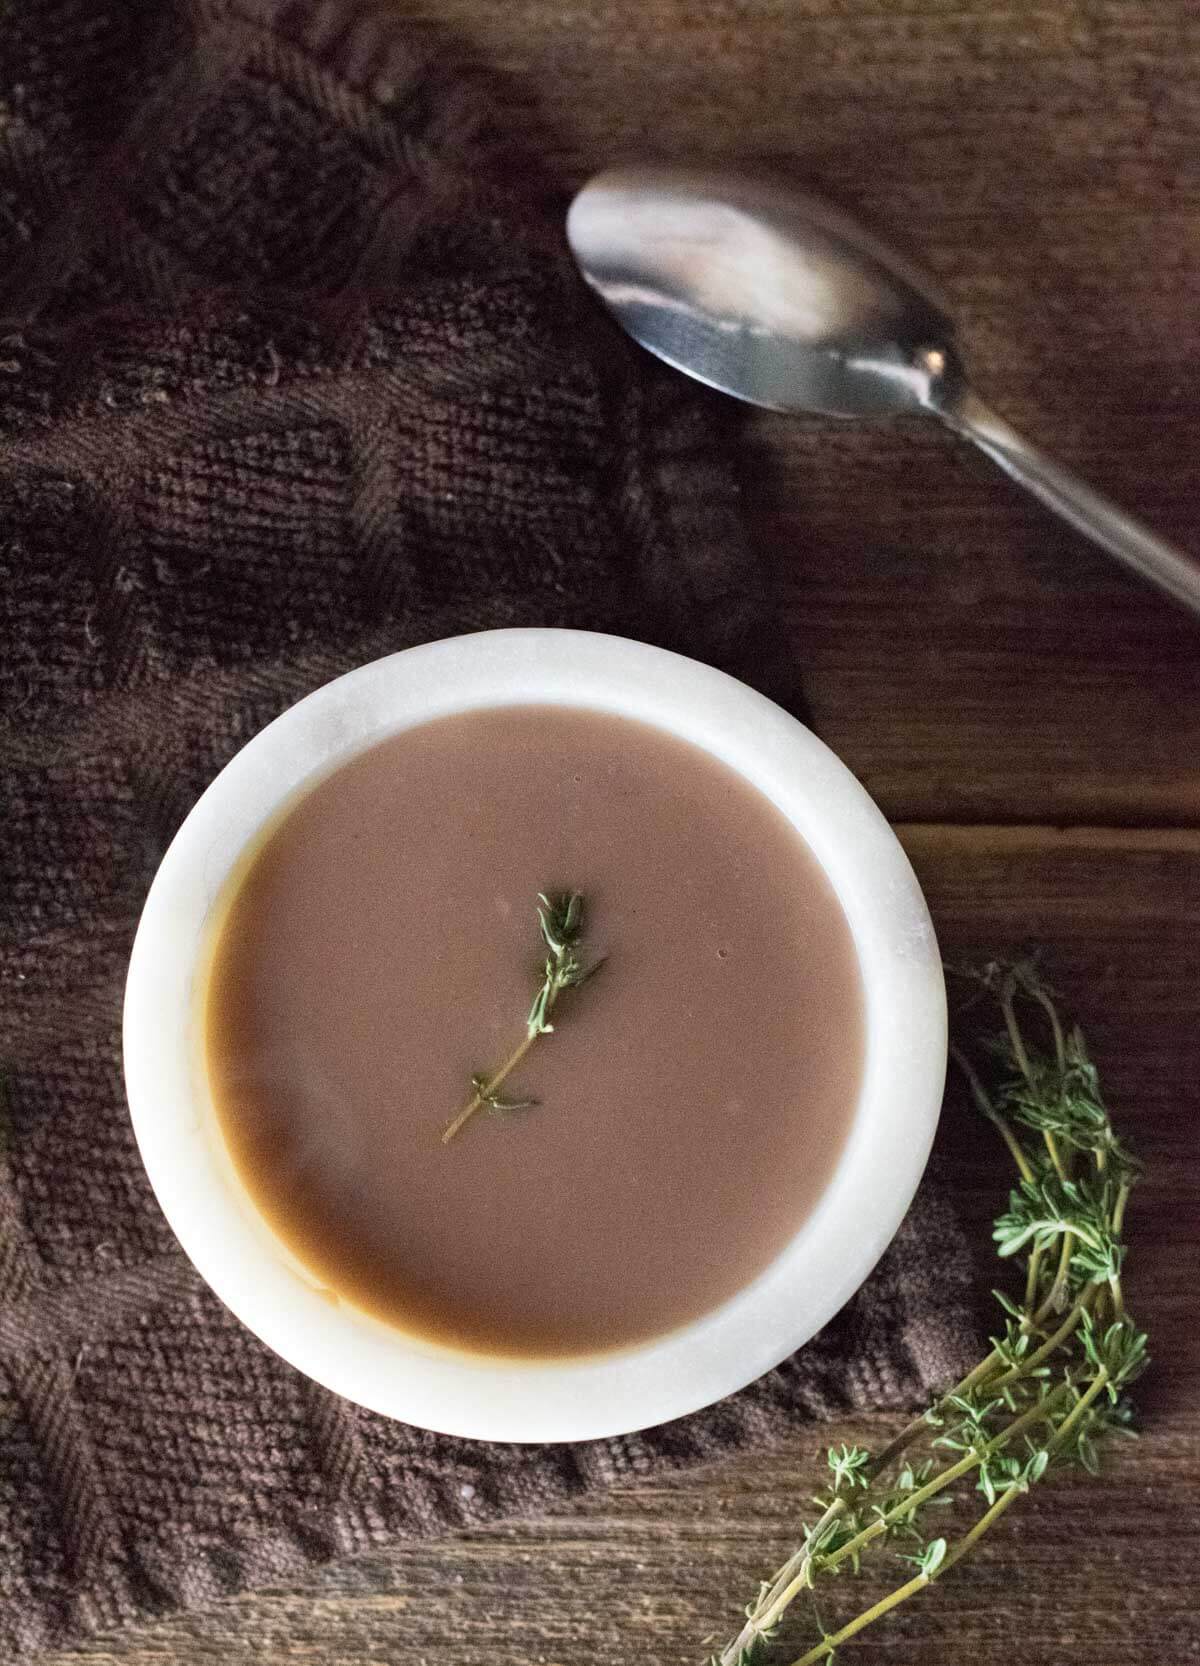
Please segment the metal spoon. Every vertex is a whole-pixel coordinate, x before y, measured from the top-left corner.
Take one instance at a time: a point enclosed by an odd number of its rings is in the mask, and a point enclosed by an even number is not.
[[[662,166],[614,168],[595,176],[571,203],[567,239],[584,276],[634,339],[676,368],[740,399],[781,411],[856,417],[926,412],[977,444],[1001,468],[1077,529],[1191,609],[1200,613],[1200,563],[1118,508],[1016,433],[974,394],[965,379],[946,308],[927,277],[850,218],[814,196],[751,176]]]

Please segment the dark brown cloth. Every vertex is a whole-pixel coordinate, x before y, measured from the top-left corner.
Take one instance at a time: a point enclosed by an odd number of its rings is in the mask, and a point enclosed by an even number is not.
[[[734,515],[728,407],[652,366],[598,317],[565,263],[555,229],[498,177],[512,163],[469,76],[451,73],[386,8],[13,0],[0,34],[0,981],[0,1056],[7,1078],[6,1154],[0,1160],[0,1659],[287,1575],[313,1560],[549,1506],[618,1478],[695,1463],[851,1408],[915,1401],[961,1366],[971,1345],[965,1252],[945,1205],[926,1192],[868,1287],[803,1353],[720,1407],[642,1435],[567,1448],[498,1448],[428,1434],[355,1409],[304,1380],[256,1342],[201,1285],[177,1249],[143,1177],[124,1104],[118,1049],[123,970],[140,904],[163,847],[203,785],[249,735],[308,689],[389,649],[472,628],[517,623],[590,626],[654,639],[743,672],[781,694],[762,579]]]

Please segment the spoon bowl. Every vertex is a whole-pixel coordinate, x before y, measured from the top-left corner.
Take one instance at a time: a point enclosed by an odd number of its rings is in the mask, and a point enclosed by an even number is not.
[[[856,221],[815,197],[766,179],[676,168],[628,167],[603,172],[576,197],[568,214],[568,240],[588,281],[635,340],[671,365],[734,397],[784,412],[810,411],[837,417],[882,416],[917,410],[929,400],[929,352],[951,359],[953,332],[946,307],[929,278],[888,249]]]
[[[854,219],[812,194],[750,174],[653,165],[609,169],[592,179],[570,205],[567,238],[585,279],[633,339],[675,368],[729,395],[776,411],[846,418],[930,414],[981,448],[996,464],[1067,522],[1194,612],[1200,613],[1200,563],[1109,501],[1020,435],[972,392],[962,369],[948,308],[927,276]]]

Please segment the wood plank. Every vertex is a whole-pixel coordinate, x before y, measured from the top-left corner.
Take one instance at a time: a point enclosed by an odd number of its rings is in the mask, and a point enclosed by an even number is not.
[[[1200,1345],[1195,1322],[1200,1198],[1200,833],[916,825],[900,831],[927,891],[947,956],[990,955],[1036,939],[1054,947],[1053,972],[1091,1038],[1121,1125],[1148,1161],[1147,1179],[1131,1213],[1130,1297],[1150,1330],[1157,1364],[1144,1386],[1146,1433],[1099,1482],[1068,1476],[1025,1503],[965,1571],[843,1658],[908,1666],[960,1666],[968,1639],[972,1665],[1132,1666],[1143,1659],[1182,1663],[1200,1649],[1194,1575],[1200,1549]],[[867,1418],[680,1480],[653,1481],[594,1498],[556,1519],[502,1527],[328,1569],[297,1589],[277,1590],[54,1657],[57,1666],[194,1666],[255,1661],[263,1666],[534,1666],[628,1666],[635,1661],[699,1663],[707,1632],[726,1629],[761,1577],[787,1552],[818,1476],[818,1450],[830,1439],[877,1441],[892,1421]],[[947,1119],[945,1150],[973,1236],[987,1257],[987,1225],[1007,1184],[1007,1169],[990,1136],[960,1106]]]
[[[771,553],[783,597],[780,630],[804,669],[814,726],[856,772],[891,818],[1090,822],[1118,825],[1188,824],[1200,819],[1200,633],[1195,622],[1051,521],[988,466],[936,431],[818,433],[804,426],[768,429],[763,418],[751,467],[755,534]],[[1149,509],[1132,446],[1113,458],[1106,484],[1128,504]],[[1162,419],[1163,433],[1185,434],[1198,422],[1178,412]],[[1191,502],[1192,487],[1180,478],[1168,488],[1181,510]],[[1100,479],[1088,446],[1082,443],[1070,459]],[[1027,426],[1049,442],[1054,421],[1030,413]],[[1179,525],[1173,530],[1200,547],[1200,527]],[[832,466],[821,451],[835,447]]]

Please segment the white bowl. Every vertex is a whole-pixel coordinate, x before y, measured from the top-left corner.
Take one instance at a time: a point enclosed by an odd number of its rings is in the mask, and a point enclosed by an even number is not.
[[[491,1440],[544,1442],[609,1436],[651,1426],[712,1403],[760,1376],[821,1329],[864,1281],[895,1232],[921,1178],[938,1119],[946,1061],[946,1008],[939,954],[924,899],[904,852],[868,794],[820,740],[776,705],[717,670],[633,641],[590,633],[530,629],[466,635],[401,652],[338,678],[284,713],[244,747],[201,796],[168,850],[147,897],[131,958],[124,1009],[124,1061],[129,1104],[141,1154],[161,1207],[196,1269],[228,1307],[270,1347],[317,1382],[377,1412],[438,1431]],[[409,1336],[332,1297],[275,1236],[244,1189],[220,1136],[202,1061],[199,987],[216,904],[233,869],[266,822],[303,786],[371,744],[414,724],[469,709],[534,703],[586,707],[640,719],[698,744],[734,768],[780,808],[812,848],[840,898],[857,948],[865,994],[866,1067],[853,1123],[828,1188],[792,1240],[762,1274],[724,1305],[679,1330],[626,1350],[571,1360],[512,1362],[457,1351]]]

